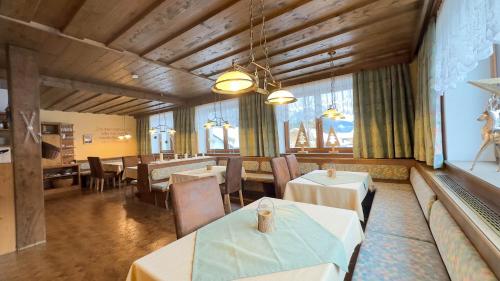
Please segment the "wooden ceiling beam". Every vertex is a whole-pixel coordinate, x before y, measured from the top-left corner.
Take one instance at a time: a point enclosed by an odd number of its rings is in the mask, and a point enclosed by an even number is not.
[[[110,46],[140,21],[144,18],[148,16],[151,12],[160,6],[166,0],[157,0],[151,4],[142,12],[129,22],[122,28],[117,32],[110,37],[105,44],[105,45]]]
[[[383,54],[390,53],[403,50],[407,52],[409,45],[409,39],[405,38],[402,40],[400,40],[388,46],[378,46],[381,48],[374,48],[371,52],[367,49],[347,53],[333,58],[334,63],[340,60],[350,58],[357,58],[364,59]],[[329,63],[332,62],[330,58],[321,60],[308,64],[300,65],[296,67],[287,69],[280,72],[272,73],[276,77],[288,73],[295,71],[302,70],[307,68]]]
[[[322,49],[300,56],[292,57],[292,58],[275,63],[271,63],[271,68],[275,68],[279,66],[311,58],[317,56],[325,55],[332,50],[337,50],[345,48],[354,47],[361,45],[367,45],[373,42],[382,42],[382,45],[387,45],[387,41],[395,42],[393,41],[400,43],[401,41],[400,36],[406,35],[409,31],[407,27],[400,30],[394,30],[390,34],[385,31],[381,32],[376,32],[366,37],[361,37],[361,39],[350,40],[350,41],[335,45],[332,45]],[[270,56],[272,62],[273,57],[281,55],[287,52],[299,49],[305,47],[303,46],[284,52],[279,52]],[[207,76],[213,77],[227,70],[228,69],[224,69],[208,74]],[[356,32],[365,27],[364,26],[357,29],[351,32]],[[273,72],[273,74],[280,74],[284,72]],[[311,65],[305,65],[302,67],[307,67]],[[378,47],[380,46],[372,46],[372,48]],[[295,69],[291,69],[288,71],[297,70]],[[333,40],[333,38],[328,38]],[[336,60],[338,58],[333,58]],[[340,60],[342,57],[339,57]]]
[[[426,30],[427,25],[431,14],[431,10],[433,5],[433,0],[423,0],[423,2],[418,20],[416,31],[414,34],[414,37],[412,43],[411,49],[411,53],[410,53],[412,57],[415,56],[418,50],[418,47],[423,37]]]
[[[67,20],[61,28],[62,29],[60,29],[62,33],[66,33],[67,29],[73,21],[74,20],[76,16],[85,4],[86,2],[86,0],[79,0],[78,6],[77,6],[68,18]]]
[[[108,101],[84,110],[82,110],[82,112],[91,113],[96,113],[100,111],[104,110],[117,106],[128,103],[129,101],[138,100],[133,98],[122,96],[117,96],[117,97]]]
[[[304,29],[314,26],[326,21],[329,21],[336,18],[345,17],[345,14],[367,6],[374,1],[365,1],[361,3],[361,4],[349,7],[335,12],[323,17],[299,26],[293,27],[273,35],[267,38],[268,42],[278,40]],[[223,59],[237,54],[243,52],[248,51],[250,48],[249,44],[244,46],[236,49],[221,56],[211,59],[205,61],[197,65],[193,66],[188,70],[191,72],[197,69],[213,63]],[[253,44],[257,46],[259,43],[258,39]],[[169,61],[169,63],[174,63],[180,60],[179,59],[175,61]]]
[[[389,57],[393,57],[405,55],[409,53],[409,50],[398,50],[384,53],[372,53],[371,55],[367,54],[365,56],[361,56],[359,60],[353,60],[353,61],[338,65],[337,67],[334,67],[334,69],[339,68],[359,63],[357,62],[368,63],[372,61],[377,61]],[[332,71],[328,64],[324,67],[320,69],[316,69],[311,71],[290,76],[281,78],[281,80],[287,80],[294,79],[306,75],[313,75],[318,73],[329,72],[331,76]],[[336,70],[335,71],[336,74]]]
[[[408,63],[410,58],[408,53],[402,55],[385,58],[378,60],[376,59],[366,60],[342,66],[335,70],[336,75],[342,75],[354,73],[358,72],[362,70],[366,70],[398,64],[403,63]],[[291,86],[315,81],[329,78],[331,75],[331,70],[324,70],[313,73],[306,74],[288,79],[283,81],[284,88]]]
[[[186,100],[175,97],[169,96],[160,93],[152,92],[148,92],[127,88],[103,84],[90,83],[86,82],[72,80],[52,77],[41,75],[41,84],[46,86],[62,88],[72,90],[81,90],[99,93],[107,93],[111,94],[155,101],[160,101],[168,103],[179,104],[184,104]]]
[[[124,108],[107,112],[107,114],[119,114],[131,112],[135,110],[141,109],[144,108],[149,108],[157,105],[162,103],[153,102],[151,101],[147,101],[147,102],[132,106],[131,106]]]
[[[11,1],[0,1],[0,13],[12,17],[17,18],[23,21],[28,22],[32,21],[36,14],[39,6],[42,0],[23,1],[17,0],[13,0]]]
[[[392,19],[396,19],[404,15],[410,16],[411,13],[415,12],[414,6],[410,5],[402,8],[396,14],[373,16],[371,20],[367,21],[344,28],[343,28],[332,33],[328,33],[308,40],[305,40],[297,44],[290,45],[289,47],[282,48],[269,53],[270,58],[277,56],[312,45],[321,43],[323,41],[338,37],[350,32],[357,32],[369,28],[374,25],[379,25],[386,22],[390,22]],[[229,67],[229,63],[226,68],[220,69],[205,76],[209,77],[224,72]],[[349,44],[357,43],[362,40],[352,40]],[[348,46],[341,43],[341,45],[332,47],[338,48]],[[239,63],[243,65],[249,64],[247,60]],[[261,56],[256,58],[257,61],[265,59]],[[232,57],[229,55],[219,59],[226,59]],[[345,18],[347,15],[342,15],[342,21],[346,20]],[[307,54],[299,58],[300,59],[310,56]],[[203,63],[203,67],[212,63]],[[189,70],[193,71],[202,67],[195,68]],[[382,37],[383,33],[376,33]],[[387,29],[383,31],[387,34]],[[312,54],[315,55],[319,53],[317,52]],[[331,50],[331,47],[327,48]]]
[[[158,114],[166,112],[171,111],[178,107],[179,106],[173,105],[169,105],[153,110],[148,110],[133,112],[127,114],[135,117],[149,115]]]
[[[118,105],[105,109],[97,111],[96,113],[107,114],[113,112],[114,112],[135,106],[142,105],[149,103],[151,102],[149,101],[139,99],[135,99],[126,103]]]
[[[68,94],[52,103],[45,108],[45,109],[50,110],[55,106],[63,102],[75,94],[79,92],[79,90],[75,90],[68,93]]]
[[[62,109],[62,111],[70,111],[74,108],[80,106],[101,95],[102,94],[97,93],[96,94],[80,102],[78,102]]]
[[[194,54],[205,49],[209,48],[222,41],[226,40],[243,32],[249,31],[249,25],[247,28],[246,26],[234,30],[216,38],[198,47],[193,49],[186,53],[177,56],[169,60],[165,63],[171,64],[177,61],[181,60]],[[273,19],[291,11],[313,0],[302,0],[304,1],[299,1],[291,5],[286,6],[279,10],[273,13],[266,16],[266,21],[269,21]],[[182,34],[181,32],[177,36],[169,38],[165,40],[159,44],[147,50],[144,54],[146,56],[150,54],[154,51],[163,46],[176,37]],[[201,24],[209,18],[207,18],[197,24]],[[257,19],[256,18],[256,22],[261,22],[261,18]],[[216,17],[216,14],[212,15]]]
[[[4,15],[0,15],[0,19],[1,19],[19,24],[44,32],[61,37],[84,44],[105,50],[110,52],[119,53],[117,54],[132,56],[147,63],[156,65],[187,74],[190,76],[203,79],[212,82],[212,79],[208,78],[204,76],[193,73],[181,68],[175,67],[166,63],[156,60],[152,60],[140,55],[139,54],[124,50],[118,50],[107,45],[101,42],[99,42],[89,39],[81,39],[64,33],[59,30],[49,26],[34,22],[26,22]]]
[[[240,1],[238,0],[232,0],[229,5],[221,7],[212,11],[203,17],[189,25],[175,32],[162,40],[158,43],[151,46],[145,50],[139,55],[144,56],[146,56],[169,42],[173,39],[181,35],[206,21],[211,18],[216,16],[218,14],[227,9],[231,7],[238,2]]]

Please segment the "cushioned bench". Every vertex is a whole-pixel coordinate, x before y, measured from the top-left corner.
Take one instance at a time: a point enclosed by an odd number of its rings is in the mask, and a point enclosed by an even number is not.
[[[362,244],[353,275],[353,280],[451,280],[475,280],[497,280],[470,242],[448,213],[435,194],[415,168],[411,168],[410,179],[412,185],[378,183],[376,192],[365,233],[366,237]]]

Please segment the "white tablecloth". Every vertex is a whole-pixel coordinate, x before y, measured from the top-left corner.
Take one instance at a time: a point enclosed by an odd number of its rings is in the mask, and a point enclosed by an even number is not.
[[[127,277],[127,281],[173,280],[178,281],[191,280],[192,266],[194,254],[196,231],[152,253],[137,260],[132,264]],[[295,205],[333,234],[343,243],[347,256],[350,258],[356,246],[364,240],[364,235],[356,213],[350,210],[346,210],[307,204],[275,199],[272,199],[276,205],[291,204]],[[320,280],[339,281],[344,279],[345,273],[333,264],[329,263],[290,271],[280,272],[248,278],[240,279],[248,281],[252,280],[287,281]],[[258,201],[244,207],[244,209],[256,209]]]
[[[212,166],[212,170],[207,170],[207,167],[203,168],[173,173],[169,179],[169,184],[188,181],[200,178],[212,176],[216,176],[217,180],[219,184],[225,183],[226,166]],[[246,178],[246,173],[244,168],[242,168],[242,179],[245,180]]]
[[[137,179],[137,166],[132,166],[134,167],[129,167],[125,168],[123,176],[123,179],[129,178],[132,179]]]
[[[114,162],[103,162],[102,164],[104,171],[110,172],[114,172],[117,174],[121,172],[123,168],[122,169],[123,165],[121,161],[118,161]]]
[[[332,207],[352,210],[357,212],[360,220],[364,221],[363,209],[361,204],[366,195],[369,190],[373,190],[374,186],[371,177],[368,173],[360,172],[349,172],[337,171],[337,174],[346,173],[353,173],[361,175],[368,178],[368,187],[364,186],[363,181],[359,181],[350,183],[340,184],[333,186],[327,186],[299,177],[287,183],[285,190],[283,199],[292,201],[308,203]],[[327,173],[327,170],[317,170],[310,173]]]

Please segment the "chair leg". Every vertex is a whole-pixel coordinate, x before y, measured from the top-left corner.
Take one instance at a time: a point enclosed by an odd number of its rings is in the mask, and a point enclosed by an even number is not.
[[[104,186],[104,179],[101,179],[100,182],[101,184],[100,191],[103,192]]]
[[[100,185],[100,180],[99,178],[95,178],[94,180],[95,188],[96,191],[99,191]]]
[[[117,187],[116,186],[116,179],[114,176],[112,179],[113,184],[113,188]]]
[[[224,194],[225,201],[224,199],[225,203],[226,201],[226,206],[228,213],[231,213],[232,212],[231,207],[230,197],[229,194]]]
[[[240,203],[241,207],[244,207],[243,195],[242,194],[242,189],[241,189],[238,191],[239,195]]]
[[[169,208],[168,202],[169,196],[169,190],[166,191],[165,202],[165,206],[168,211]]]
[[[89,190],[92,190],[93,189],[94,179],[95,178],[91,177],[90,178]]]

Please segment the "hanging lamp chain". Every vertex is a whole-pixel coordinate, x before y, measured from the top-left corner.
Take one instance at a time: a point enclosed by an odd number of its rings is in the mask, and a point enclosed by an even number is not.
[[[335,72],[334,57],[335,51],[330,51],[329,53],[330,57],[330,61],[331,77],[331,85],[330,83],[332,103],[333,108],[336,108],[337,102],[336,103],[335,86]]]

